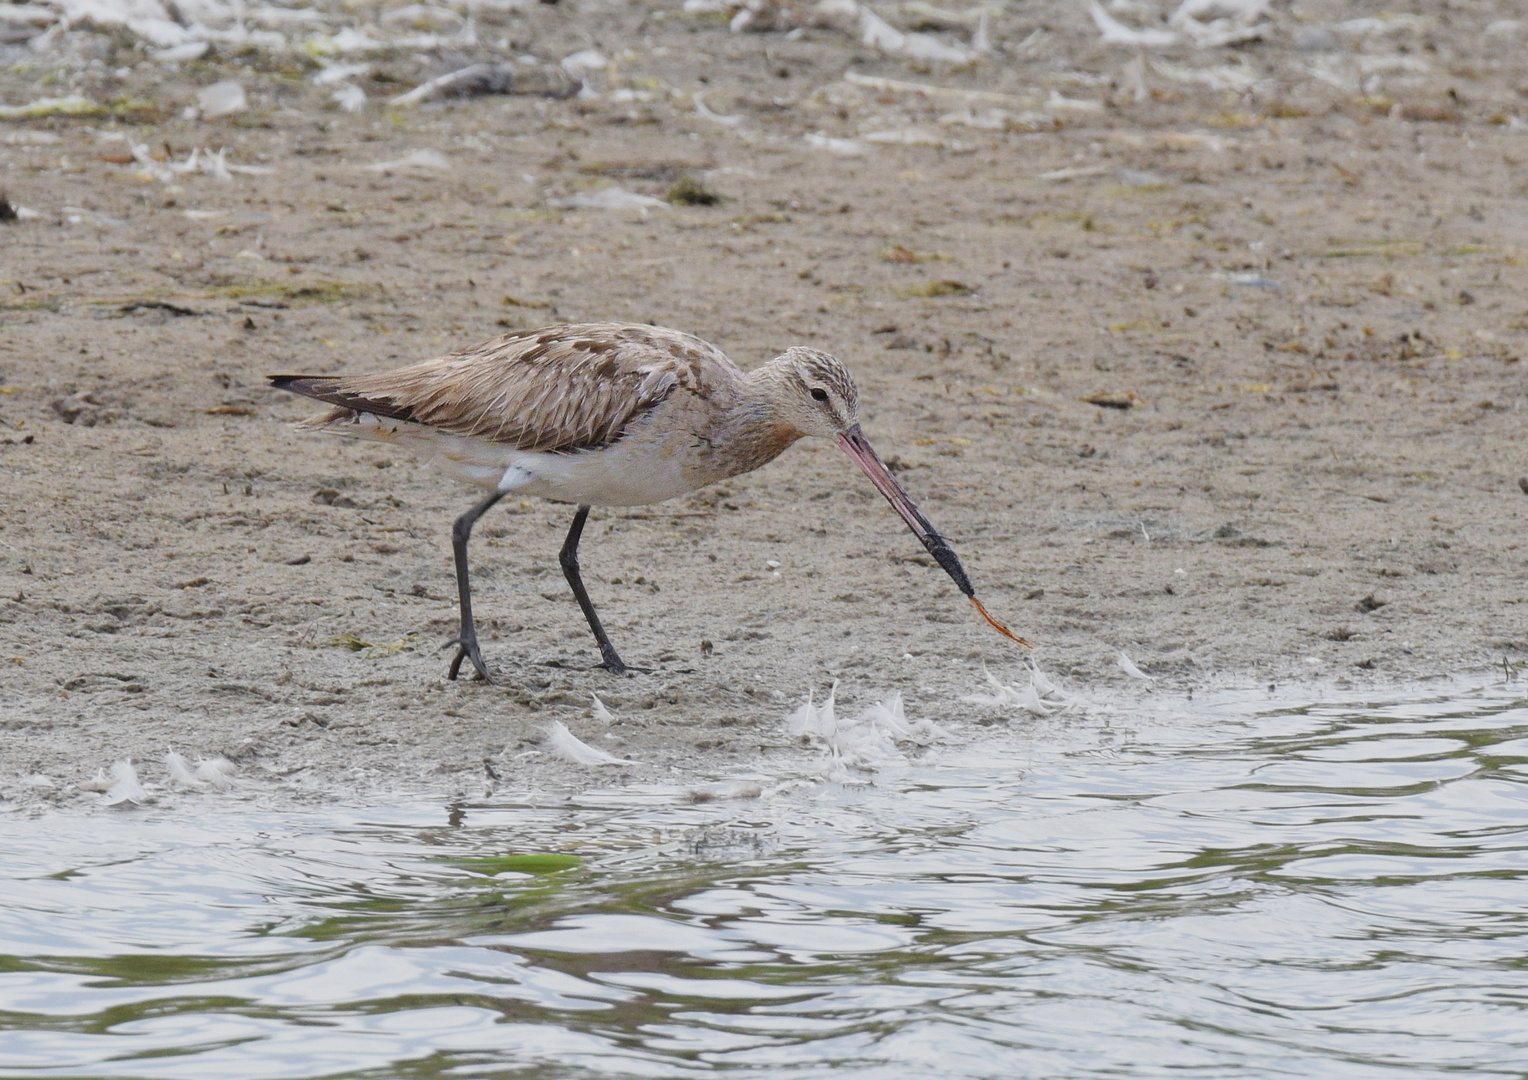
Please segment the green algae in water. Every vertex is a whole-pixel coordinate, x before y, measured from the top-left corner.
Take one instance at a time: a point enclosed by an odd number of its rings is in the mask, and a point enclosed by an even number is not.
[[[582,867],[584,860],[572,855],[552,853],[514,854],[464,859],[446,860],[448,864],[490,876],[506,872],[513,872],[538,876],[553,875]]]

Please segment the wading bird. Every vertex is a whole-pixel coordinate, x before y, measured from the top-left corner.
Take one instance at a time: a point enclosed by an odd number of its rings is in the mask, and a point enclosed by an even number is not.
[[[984,619],[1006,637],[1029,646],[986,613],[954,552],[914,504],[863,436],[858,421],[856,388],[845,366],[835,356],[798,346],[746,374],[715,346],[686,333],[640,324],[594,323],[517,331],[466,350],[384,373],[331,376],[272,375],[273,386],[334,405],[333,409],[298,426],[425,450],[448,473],[490,491],[454,523],[452,534],[460,607],[460,628],[448,677],[455,679],[465,658],[483,679],[492,681],[479,648],[472,614],[467,549],[472,526],[497,502],[509,493],[539,496],[578,505],[559,558],[564,574],[599,644],[603,667],[619,675],[627,670],[599,620],[580,576],[577,549],[591,506],[641,506],[676,497],[765,465],[802,437],[831,438],[861,468]]]

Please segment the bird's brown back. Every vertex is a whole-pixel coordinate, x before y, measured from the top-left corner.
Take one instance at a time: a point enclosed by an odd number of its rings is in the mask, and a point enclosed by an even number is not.
[[[691,334],[642,324],[594,323],[558,325],[508,334],[469,349],[388,372],[347,376],[273,376],[272,384],[349,410],[422,424],[450,434],[481,437],[526,451],[566,452],[604,448],[622,436],[630,426],[681,389],[702,399],[734,393],[744,376],[720,350]]]

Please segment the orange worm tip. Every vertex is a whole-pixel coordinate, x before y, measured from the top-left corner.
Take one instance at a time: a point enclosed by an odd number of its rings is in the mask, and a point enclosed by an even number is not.
[[[972,594],[969,598],[974,607],[984,620],[1000,633],[1020,645],[1028,649],[1034,649],[1033,645],[1024,639],[1017,636],[990,615],[976,597]]]

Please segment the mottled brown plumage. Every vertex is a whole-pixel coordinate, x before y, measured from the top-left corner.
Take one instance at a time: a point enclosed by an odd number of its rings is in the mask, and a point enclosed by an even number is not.
[[[602,449],[625,433],[627,425],[682,389],[703,399],[708,397],[718,374],[741,374],[724,354],[699,338],[663,328],[628,324],[572,324],[512,333],[463,351],[388,372],[334,377],[302,377],[286,387],[352,411],[408,420],[453,435],[481,438],[528,452],[556,452]],[[311,420],[304,426],[321,427],[344,416],[332,414]]]

